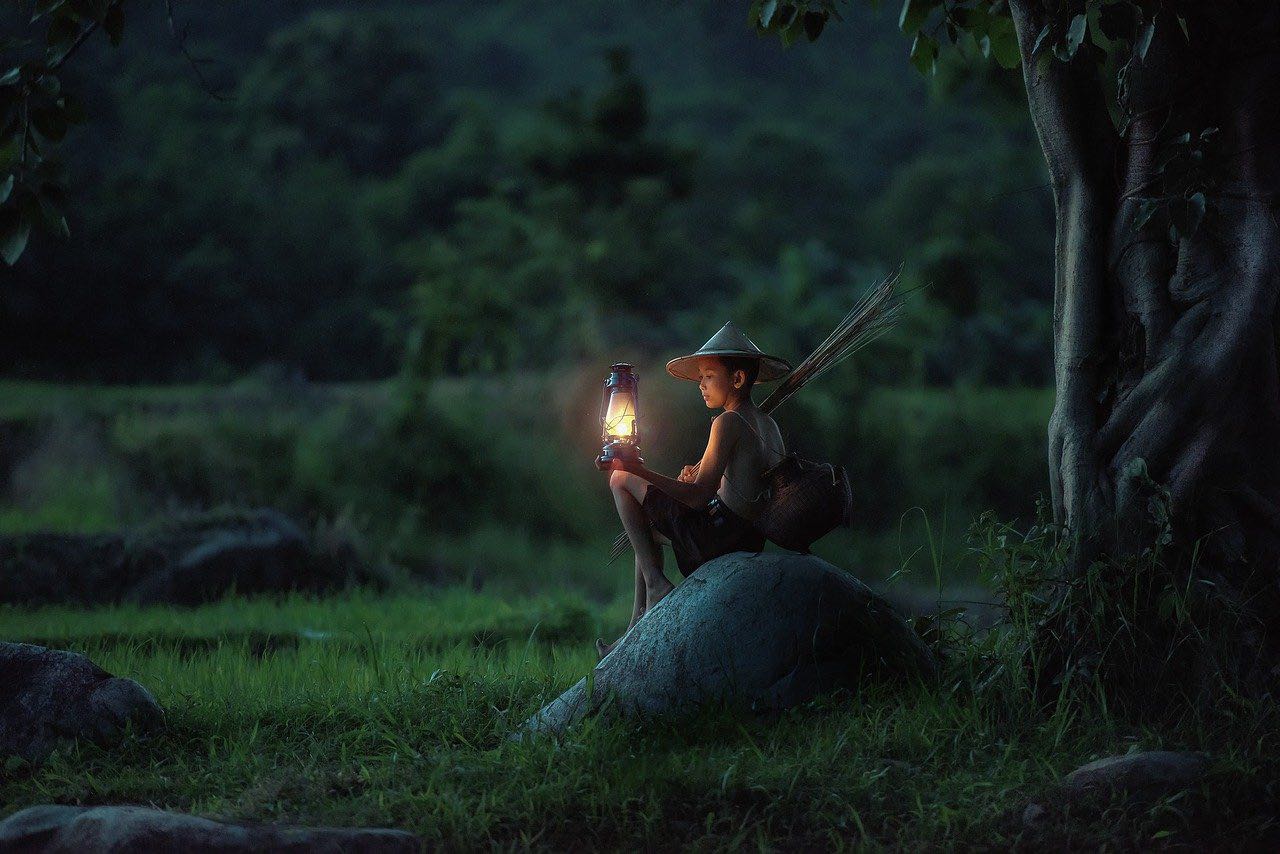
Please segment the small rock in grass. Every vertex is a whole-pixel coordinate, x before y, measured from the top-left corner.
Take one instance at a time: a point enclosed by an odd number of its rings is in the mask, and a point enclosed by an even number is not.
[[[69,854],[92,851],[142,852],[147,851],[199,851],[208,854],[237,854],[244,851],[265,854],[312,851],[387,854],[422,851],[421,841],[412,834],[399,830],[364,828],[318,828],[230,823],[139,806],[86,806],[42,805],[21,810],[0,823],[0,850],[15,850],[43,854]]]
[[[1023,824],[1028,827],[1033,827],[1042,821],[1046,813],[1046,809],[1038,803],[1032,802],[1027,805],[1023,812],[1022,817]]]
[[[0,683],[6,690],[0,698],[0,757],[18,756],[32,763],[42,762],[60,739],[85,738],[105,744],[118,737],[129,723],[144,731],[156,728],[163,722],[163,711],[147,689],[133,680],[114,677],[80,654],[27,644],[0,642]]]
[[[1098,791],[1120,791],[1131,794],[1156,795],[1173,792],[1187,788],[1203,777],[1209,766],[1208,758],[1199,753],[1167,751],[1147,751],[1106,757],[1089,763],[1071,772],[1062,782],[1068,796],[1075,797]]]

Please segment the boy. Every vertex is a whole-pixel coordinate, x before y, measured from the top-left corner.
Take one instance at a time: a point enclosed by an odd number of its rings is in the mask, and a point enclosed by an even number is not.
[[[677,479],[666,478],[638,463],[615,461],[610,476],[610,489],[635,554],[635,597],[629,629],[674,587],[663,571],[662,543],[671,545],[682,575],[687,577],[708,560],[735,551],[761,551],[766,540],[754,525],[768,496],[761,475],[786,454],[782,438],[775,421],[755,407],[750,395],[754,383],[779,379],[792,370],[784,360],[765,354],[730,321],[697,352],[670,361],[666,370],[676,378],[697,382],[707,409],[724,409],[712,422],[708,443],[698,467],[685,466]],[[603,658],[616,645],[597,640],[597,652]]]

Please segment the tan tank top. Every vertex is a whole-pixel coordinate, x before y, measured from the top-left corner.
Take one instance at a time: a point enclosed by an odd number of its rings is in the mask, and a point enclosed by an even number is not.
[[[735,513],[753,522],[758,519],[768,498],[768,488],[761,478],[762,474],[785,456],[785,447],[780,432],[777,432],[777,448],[770,442],[765,440],[750,419],[735,410],[724,410],[734,413],[756,439],[753,444],[735,443],[721,480],[721,486],[717,493],[725,504]],[[773,432],[777,431],[776,423],[769,419]],[[769,418],[763,412],[760,417]]]

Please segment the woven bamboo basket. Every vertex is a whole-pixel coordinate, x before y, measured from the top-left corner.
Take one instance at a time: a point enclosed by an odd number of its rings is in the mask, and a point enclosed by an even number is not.
[[[850,525],[852,506],[852,494],[847,472],[843,466],[811,461],[791,453],[763,474],[770,491],[769,498],[757,524],[768,539],[781,547],[806,554],[814,542],[837,527]]]

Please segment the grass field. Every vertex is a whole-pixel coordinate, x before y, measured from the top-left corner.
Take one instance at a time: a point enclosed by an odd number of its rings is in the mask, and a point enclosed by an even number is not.
[[[109,747],[69,743],[38,769],[13,761],[0,768],[0,817],[33,803],[137,803],[231,819],[404,828],[451,849],[802,849],[1107,848],[1280,849],[1280,744],[1274,708],[1223,700],[1223,714],[1136,727],[1094,705],[1038,711],[1014,679],[984,688],[972,677],[977,656],[1008,653],[953,636],[941,689],[879,685],[762,719],[715,710],[682,725],[634,729],[593,719],[564,739],[514,743],[507,738],[528,715],[591,670],[594,637],[617,635],[629,614],[630,568],[601,560],[615,525],[603,483],[589,464],[596,373],[564,387],[533,378],[436,384],[420,412],[400,408],[391,384],[309,386],[260,376],[224,387],[107,388],[0,382],[0,532],[121,530],[185,509],[268,504],[295,515],[318,539],[347,538],[396,570],[391,593],[224,601],[199,608],[0,608],[0,638],[82,651],[107,670],[142,681],[168,711],[165,730]],[[815,456],[845,461],[855,484],[857,527],[825,538],[816,551],[916,611],[932,609],[935,598],[991,599],[963,537],[976,509],[1027,510],[1043,473],[1042,442],[1051,393],[1034,389],[885,389],[854,399],[815,394],[786,415],[793,435],[815,439]],[[1091,758],[1145,748],[1206,749],[1215,761],[1205,787],[1160,801],[1057,809],[1056,780]],[[690,452],[676,441],[706,426],[657,384],[647,399],[669,469]],[[1041,822],[1025,825],[1022,810],[1034,799],[1050,808]]]
[[[591,721],[561,742],[511,743],[505,738],[529,713],[587,672],[594,662],[590,639],[624,624],[627,601],[598,606],[570,594],[509,598],[458,588],[379,596],[358,592],[326,599],[230,600],[193,610],[135,608],[0,610],[0,636],[82,650],[111,672],[141,680],[168,711],[165,731],[106,749],[83,743],[64,747],[38,770],[11,762],[0,782],[0,815],[34,803],[139,803],[235,819],[405,828],[451,848],[854,849],[940,849],[976,845],[1066,848],[1172,846],[1225,848],[1277,838],[1273,804],[1262,801],[1275,783],[1276,733],[1223,731],[1189,722],[1162,734],[1071,711],[1042,716],[1023,704],[958,692],[876,687],[859,696],[834,696],[767,720],[713,712],[685,726],[637,730]],[[1140,747],[1206,748],[1216,759],[1209,786],[1156,804],[1052,817],[1028,830],[1020,816],[1030,798],[1052,804],[1051,785],[1061,774],[1094,757]]]

